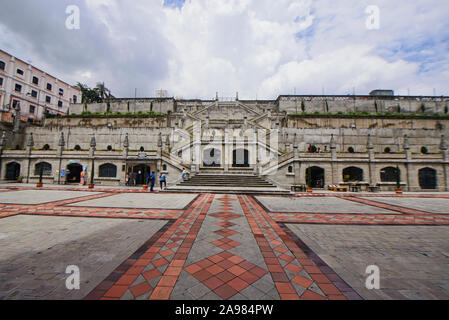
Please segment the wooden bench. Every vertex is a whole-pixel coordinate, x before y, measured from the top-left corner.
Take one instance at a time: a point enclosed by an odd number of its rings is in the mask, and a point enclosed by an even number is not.
[[[330,186],[329,185],[328,190],[336,192],[347,192],[348,188],[347,190],[347,187],[335,186]]]

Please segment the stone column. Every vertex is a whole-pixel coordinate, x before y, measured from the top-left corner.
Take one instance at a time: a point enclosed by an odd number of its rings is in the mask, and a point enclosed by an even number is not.
[[[407,187],[407,191],[411,191],[410,180],[410,172],[409,163],[411,160],[411,153],[410,146],[408,142],[408,136],[406,135],[405,134],[404,139],[403,148],[406,154],[406,161],[405,165],[406,171]]]
[[[6,133],[7,132],[3,131],[2,136],[0,142],[0,179],[1,181],[2,161],[3,151],[6,146]]]
[[[333,134],[332,133],[330,142],[331,160],[332,180],[331,182],[333,186],[334,185],[338,184],[338,171],[337,173],[338,168],[337,157],[336,144],[335,139]]]
[[[90,169],[89,180],[87,183],[87,184],[94,183],[95,173],[95,162],[94,160],[96,148],[96,141],[95,136],[93,133],[90,143],[89,155],[90,161]]]
[[[64,149],[65,143],[64,134],[61,130],[61,133],[58,144],[58,155],[59,161],[58,170],[58,174],[57,181],[59,185],[61,181],[61,171],[62,157]]]
[[[367,150],[369,157],[369,185],[372,186],[375,184],[375,171],[374,164],[373,162],[375,157],[374,152],[374,147],[371,140],[371,136],[369,133],[367,141]]]
[[[123,144],[123,149],[122,154],[123,160],[125,164],[125,170],[124,175],[122,175],[123,182],[127,183],[126,182],[126,175],[128,172],[127,161],[129,150],[129,140],[128,133],[126,133]],[[131,180],[131,177],[130,178]]]
[[[449,191],[448,171],[448,148],[445,140],[445,136],[443,135],[441,136],[440,151],[442,155],[443,163],[443,170],[445,187],[445,191]]]
[[[34,141],[33,134],[31,133],[28,139],[26,149],[27,160],[26,163],[26,183],[29,183],[30,169],[31,162],[31,158],[32,150],[34,146]]]
[[[294,168],[294,174],[295,174],[294,178],[294,182],[295,186],[298,186],[302,184],[301,181],[301,163],[299,159],[299,149],[298,151],[299,145],[297,135],[295,132],[294,137],[293,150],[294,164],[293,162]]]
[[[162,153],[163,147],[162,134],[163,133],[159,132],[158,143],[157,142],[158,152],[158,158],[160,159],[156,164],[156,174],[158,174],[162,169]]]

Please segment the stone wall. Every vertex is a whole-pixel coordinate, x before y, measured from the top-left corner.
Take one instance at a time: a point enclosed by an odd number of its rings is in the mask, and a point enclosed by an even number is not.
[[[379,112],[383,113],[388,112],[417,113],[422,113],[423,104],[425,113],[445,113],[445,107],[449,105],[449,97],[410,97],[398,96],[390,97],[358,96],[280,96],[277,101],[279,106],[279,111],[285,111],[289,113],[302,113],[302,102],[304,102],[305,112],[311,113],[312,112],[368,112],[372,113]]]

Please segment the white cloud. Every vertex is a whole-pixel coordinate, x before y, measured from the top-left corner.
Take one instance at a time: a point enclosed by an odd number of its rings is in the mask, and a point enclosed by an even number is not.
[[[93,86],[98,81],[105,81],[116,96],[132,96],[136,87],[140,96],[152,96],[155,89],[165,88],[175,96],[212,98],[217,90],[224,96],[234,96],[236,90],[241,98],[275,98],[279,94],[293,93],[295,86],[297,94],[321,94],[323,86],[328,94],[348,94],[355,87],[357,93],[364,94],[375,88],[390,88],[405,95],[409,87],[412,94],[432,94],[434,88],[441,94],[449,95],[447,85],[449,78],[449,3],[438,0],[397,1],[377,0],[381,16],[381,29],[372,31],[365,29],[365,7],[375,3],[365,0],[276,0],[187,0],[182,7],[163,7],[163,0],[107,0],[60,0],[57,6],[51,0],[42,0],[37,6],[26,0],[18,0],[8,3],[8,8],[0,14],[0,28],[5,36],[0,42],[1,47],[27,59],[70,82],[84,81]],[[70,33],[63,29],[65,3],[78,2],[81,8],[81,30],[77,33]],[[15,24],[19,16],[23,24]]]

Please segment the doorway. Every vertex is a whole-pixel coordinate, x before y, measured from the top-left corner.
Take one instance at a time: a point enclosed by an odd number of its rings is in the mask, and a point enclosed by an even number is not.
[[[128,170],[130,177],[130,185],[133,186],[134,184],[134,179],[135,181],[135,185],[142,185],[146,184],[146,175],[147,173],[151,174],[151,167],[147,165],[137,165],[129,168]]]
[[[426,168],[419,170],[419,182],[421,189],[426,189],[430,190],[433,189],[437,189],[437,180],[436,175],[437,177],[436,170],[435,170],[431,168]]]
[[[307,168],[306,173],[306,181],[308,186],[312,188],[324,188],[325,184],[325,170],[322,168],[314,166],[315,167]]]
[[[81,164],[76,163],[72,163],[67,166],[67,183],[80,183],[81,179],[81,173],[83,170],[83,168]]]
[[[250,167],[249,162],[249,151],[245,149],[237,149],[233,151],[233,167]]]
[[[6,166],[6,171],[5,180],[13,181],[18,179],[20,175],[20,171],[21,167],[19,163],[15,162],[11,162],[13,163],[8,163]]]

